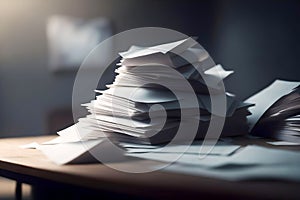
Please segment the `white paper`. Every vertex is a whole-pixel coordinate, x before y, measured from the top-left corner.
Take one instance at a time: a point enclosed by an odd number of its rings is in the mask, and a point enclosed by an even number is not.
[[[249,126],[249,130],[250,132],[260,118],[267,110],[267,109],[283,96],[288,94],[295,88],[300,84],[299,82],[292,82],[280,80],[277,80],[274,82],[266,88],[252,96],[246,100],[244,101],[247,103],[253,103],[256,105],[254,106],[249,108],[249,111],[253,114],[246,117],[248,118]]]
[[[179,53],[188,48],[196,44],[196,43],[192,38],[188,38],[182,40],[164,44],[159,45],[155,46],[147,47],[140,47],[134,46],[134,47],[129,49],[128,51],[119,53],[123,58],[132,58],[144,56],[149,55],[156,53],[160,53],[159,52],[164,54],[171,51],[176,51],[174,52]]]
[[[56,137],[53,139],[49,141],[43,142],[42,145],[53,145],[63,143],[70,143],[83,141],[87,141],[88,139],[82,139],[74,137],[69,137],[71,138],[59,136],[57,137]],[[94,139],[95,138],[91,138],[89,139]]]
[[[245,166],[254,165],[270,165],[293,164],[300,164],[300,153],[298,152],[283,150],[271,149],[254,145],[250,145],[238,151],[231,156],[221,156],[209,155],[200,158],[198,154],[184,154],[181,156],[177,153],[148,153],[129,153],[126,155],[140,158],[160,161],[165,162],[171,162],[176,160],[176,163],[180,164],[195,165],[201,167],[218,167],[228,165],[241,165]]]
[[[163,91],[147,88],[139,88],[123,87],[119,87],[117,88],[108,88],[110,89],[104,91],[103,94],[107,94],[116,96],[136,102],[146,103],[150,103],[167,102],[176,100],[175,96],[171,93],[169,92]]]
[[[225,79],[227,77],[231,74],[235,72],[233,71],[228,71],[224,70],[222,66],[220,65],[221,64],[217,65],[209,69],[204,72],[206,75],[215,76],[219,78],[221,80]]]
[[[162,53],[157,53],[153,54],[146,56],[132,58],[122,59],[120,65],[125,66],[141,66],[147,64],[161,64],[166,65],[172,67],[174,67],[171,60],[169,56]]]
[[[210,88],[220,89],[220,82],[234,72],[232,71],[227,71],[223,69],[221,65],[216,65],[205,71],[201,68],[198,72],[197,69],[193,67],[178,68],[178,71],[174,71],[169,68],[173,66],[158,63],[154,64],[149,63],[141,66],[129,67],[122,66],[115,71],[120,74],[117,75],[113,85],[125,85],[134,83],[141,86],[147,83],[155,82],[159,83],[158,80],[161,81],[165,79],[166,82],[174,84],[179,84],[183,81],[179,79],[184,77],[184,81],[186,81],[185,79],[193,80],[197,81]],[[197,64],[195,65],[198,69]]]
[[[203,158],[198,154],[185,154],[181,155],[181,153],[157,153],[151,152],[149,153],[126,153],[127,157],[128,156],[145,159],[159,161],[168,163],[176,161],[176,163],[180,164],[193,165],[204,167],[209,167],[207,168],[213,167],[220,166],[226,163],[227,160],[226,157],[215,155],[208,155]]]
[[[37,149],[40,145],[36,142],[32,142],[32,143],[21,145],[20,148],[27,149]]]
[[[192,146],[184,145],[173,145],[175,146],[170,146],[152,149],[146,148],[127,148],[127,152],[130,153],[145,153],[149,152],[164,153],[180,153],[185,152],[185,154],[199,154],[200,152],[201,145],[190,145]],[[203,148],[201,152],[206,152],[212,148],[212,150],[207,154],[212,155],[222,155],[224,156],[229,155],[236,151],[236,150],[240,148],[240,146],[238,145],[217,145],[215,146],[205,145],[201,147]]]
[[[300,143],[296,143],[284,141],[275,141],[273,142],[266,142],[266,143],[276,146],[295,146],[300,145]]]
[[[177,164],[173,164],[163,169],[164,170],[170,172],[186,174],[191,175],[197,175],[231,181],[254,180],[264,179],[269,179],[273,180],[275,179],[293,181],[300,181],[300,176],[299,169],[300,165],[261,165],[244,167],[244,166],[240,167],[224,168],[209,169],[196,166],[184,165]]]
[[[69,163],[81,156],[82,156],[87,153],[93,148],[100,144],[103,140],[104,139],[100,139],[98,140],[92,140],[81,142],[66,143],[62,143],[54,145],[40,145],[38,149],[52,161],[59,165],[61,165]]]
[[[125,148],[137,148],[150,149],[154,149],[162,146],[152,145],[146,145],[142,144],[128,143],[122,142],[120,143],[119,144],[119,145]]]
[[[106,137],[106,135],[101,132],[100,131],[96,132],[92,130],[85,128],[83,123],[82,123],[79,122],[75,124],[69,127],[58,132],[57,133],[60,137],[60,139],[53,139],[55,140],[47,143],[49,143],[49,144],[54,142],[55,144],[59,140],[62,142],[66,143],[67,142],[76,142],[89,139],[95,139],[103,137]]]
[[[172,61],[177,65],[175,66],[180,67],[186,65],[186,60],[188,63],[189,64],[191,64],[197,68],[200,72],[204,70],[206,70],[213,66],[214,64],[210,56],[207,51],[203,48],[197,48],[191,47],[182,52],[180,55],[181,58],[185,58],[185,60],[183,64],[181,59],[179,62],[178,60],[174,60],[174,58],[172,58]],[[200,64],[202,65],[197,65],[197,63],[202,63]],[[207,60],[209,60],[209,62],[204,62]],[[204,65],[201,64],[205,63]]]

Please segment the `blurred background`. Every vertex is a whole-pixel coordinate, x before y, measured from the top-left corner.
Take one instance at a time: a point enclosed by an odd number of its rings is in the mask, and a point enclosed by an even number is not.
[[[147,26],[170,28],[191,36],[197,36],[200,44],[209,52],[216,63],[220,63],[227,69],[231,69],[236,72],[227,80],[228,89],[243,99],[251,95],[269,84],[275,79],[300,80],[300,1],[285,0],[259,1],[229,1],[212,0],[206,1],[136,0],[53,0],[49,1],[31,0],[0,0],[0,137],[8,137],[50,134],[72,123],[71,107],[72,103],[72,88],[79,61],[94,43],[110,35],[129,29]],[[82,50],[71,55],[62,48],[67,46]]]

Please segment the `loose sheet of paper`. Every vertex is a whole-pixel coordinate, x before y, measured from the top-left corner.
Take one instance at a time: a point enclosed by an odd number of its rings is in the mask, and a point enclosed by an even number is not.
[[[231,181],[254,180],[261,180],[270,179],[274,180],[275,179],[293,181],[300,181],[299,165],[267,165],[245,166],[235,167],[219,168],[215,168],[211,169],[203,168],[197,166],[173,164],[163,169],[164,170],[170,172],[186,174],[191,175],[196,175],[214,178],[227,180]]]
[[[100,144],[104,141],[103,139],[99,139],[97,140],[91,140],[82,142],[62,143],[54,145],[40,145],[38,149],[52,161],[59,165],[70,163],[74,160],[77,159],[87,153],[93,148]],[[85,160],[81,160],[82,163]]]
[[[275,179],[293,181],[300,181],[300,175],[299,171],[300,163],[300,153],[298,152],[283,150],[269,149],[264,147],[254,146],[249,146],[229,157],[210,156],[204,161],[213,163],[208,164],[198,160],[198,163],[195,156],[193,161],[192,157],[189,157],[190,161],[189,162],[181,157],[179,160],[163,169],[164,171],[193,175],[197,175],[233,181],[265,179]],[[156,155],[156,158],[152,156],[152,159],[163,161],[169,160],[165,155]]]
[[[179,153],[184,152],[187,154],[199,154],[200,152],[201,145],[194,145],[190,146],[186,145],[173,145],[175,146],[171,146],[159,148],[133,148],[127,148],[127,152],[130,153],[146,153],[150,152],[157,153]],[[206,152],[212,148],[212,150],[207,154],[212,155],[225,155],[223,156],[229,155],[236,151],[236,150],[240,148],[240,146],[238,145],[222,145],[214,146],[214,147],[207,145],[205,145],[201,148],[203,148],[201,152]]]
[[[275,141],[273,142],[266,142],[266,143],[276,146],[295,146],[300,145],[300,143],[296,143],[284,141]]]
[[[292,82],[280,80],[277,80],[274,82],[269,86],[263,90],[244,101],[247,103],[253,103],[256,105],[254,106],[249,108],[249,111],[253,114],[246,117],[248,118],[249,126],[249,128],[250,132],[260,118],[267,110],[267,109],[283,96],[290,93],[291,91],[299,85],[299,82]]]
[[[147,153],[129,153],[126,155],[140,158],[147,159],[155,160],[165,162],[171,162],[175,161],[179,164],[193,165],[201,167],[207,167],[209,168],[214,167],[218,167],[228,165],[239,165],[243,166],[258,165],[272,165],[291,164],[295,164],[300,166],[300,153],[292,151],[272,149],[267,148],[254,145],[250,145],[242,149],[231,156],[225,156],[207,155],[204,157],[199,158],[199,154],[186,154],[180,155],[180,153],[153,153],[155,152]]]

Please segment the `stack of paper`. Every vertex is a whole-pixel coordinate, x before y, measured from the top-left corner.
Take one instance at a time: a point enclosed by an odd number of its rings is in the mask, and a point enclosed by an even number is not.
[[[268,87],[245,101],[252,102],[256,104],[254,107],[250,108],[252,113],[249,117],[249,121],[252,134],[259,136],[273,138],[286,141],[299,143],[300,141],[300,82],[292,82],[277,80],[272,84]]]
[[[199,124],[196,138],[204,138],[211,118],[218,117],[218,113],[212,113],[211,102],[211,98],[220,98],[226,94],[226,121],[222,135],[224,136],[241,135],[247,133],[246,117],[249,113],[247,109],[249,105],[236,100],[234,95],[222,91],[221,81],[234,72],[224,70],[221,65],[215,65],[206,51],[200,47],[195,47],[195,43],[193,39],[189,38],[183,40],[151,47],[141,47],[133,46],[126,52],[120,53],[122,58],[119,64],[121,66],[115,71],[118,73],[113,84],[109,85],[107,90],[102,91],[96,90],[100,95],[90,103],[84,104],[91,114],[86,117],[79,120],[86,128],[103,133],[120,141],[139,143],[148,143],[155,144],[169,142],[175,135],[179,127],[180,123],[186,123]],[[193,104],[193,97],[196,98],[197,104]],[[183,99],[178,99],[177,93]],[[185,101],[182,106],[180,100]],[[191,86],[189,91],[187,85]]]
[[[188,38],[183,40],[150,47],[143,47],[133,46],[126,52],[120,53],[121,59],[115,80],[105,91],[96,90],[96,99],[84,105],[91,114],[80,119],[78,123],[58,132],[59,137],[40,145],[34,143],[23,147],[40,149],[50,159],[58,164],[86,162],[94,161],[98,154],[104,155],[99,160],[104,163],[109,160],[124,156],[161,161],[156,163],[165,167],[164,170],[234,180],[239,180],[263,178],[276,178],[300,181],[299,167],[300,156],[298,152],[269,149],[257,146],[250,146],[244,147],[220,141],[216,144],[199,141],[194,141],[191,145],[187,145],[185,139],[189,140],[188,133],[193,130],[186,125],[185,134],[179,139],[180,144],[165,144],[173,140],[181,124],[196,125],[196,139],[204,138],[211,120],[220,117],[225,117],[225,124],[221,136],[241,135],[248,132],[247,119],[250,124],[250,129],[260,135],[295,141],[299,141],[300,129],[300,104],[299,83],[291,82],[277,81],[272,85],[243,103],[237,100],[234,95],[228,93],[222,89],[222,81],[234,72],[224,70],[221,65],[215,65],[211,58],[203,48],[196,46],[194,40]],[[225,100],[224,116],[214,112],[212,99]],[[251,110],[251,116],[248,109],[253,103],[257,104]],[[112,148],[112,142],[122,148]],[[155,165],[153,170],[159,168]]]
[[[244,135],[248,130],[246,118],[249,113],[248,108],[251,104],[243,103],[237,100],[235,96],[225,91],[222,84],[224,79],[234,72],[224,70],[221,65],[215,65],[207,52],[192,39],[188,38],[182,40],[150,47],[143,47],[133,46],[127,51],[119,54],[122,58],[116,71],[118,73],[113,84],[107,86],[107,90],[102,91],[96,90],[99,95],[89,103],[85,104],[90,114],[72,126],[58,132],[59,137],[47,143],[40,148],[49,158],[57,163],[62,164],[77,161],[78,157],[109,140],[118,144],[123,142],[139,144],[161,144],[173,141],[181,125],[185,123],[185,129],[182,136],[175,142],[189,142],[195,139],[201,139],[205,137],[211,120],[218,118],[226,118],[225,123],[221,136]],[[214,113],[212,107],[212,98],[217,99],[217,102],[224,101],[224,107],[219,109],[224,109],[225,116],[219,113]],[[53,157],[53,151],[59,151],[65,156]],[[189,137],[194,130],[193,138]],[[87,147],[85,152],[82,145]],[[192,130],[192,126],[197,128]]]

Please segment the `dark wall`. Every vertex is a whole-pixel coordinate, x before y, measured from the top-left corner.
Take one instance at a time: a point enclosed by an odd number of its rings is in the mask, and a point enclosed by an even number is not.
[[[71,106],[71,99],[73,83],[76,72],[54,74],[49,71],[47,65],[47,45],[45,28],[47,17],[54,14],[62,14],[87,18],[102,16],[112,19],[115,33],[134,28],[146,26],[156,26],[174,29],[192,36],[198,36],[198,40],[210,53],[217,63],[222,63],[226,68],[233,69],[237,72],[228,79],[228,88],[244,98],[271,82],[275,78],[282,78],[299,80],[299,16],[300,11],[298,1],[181,1],[159,0],[53,0],[49,1],[29,0],[0,0],[0,7],[0,135],[5,136],[43,134],[47,131],[48,116],[51,111],[60,108],[67,108]]]
[[[241,98],[245,98],[271,83],[275,79],[297,80],[300,81],[300,9],[300,1],[249,1],[227,1],[221,2],[215,25],[216,40],[213,52],[213,56],[216,62],[222,63],[226,68],[231,68],[236,72],[228,80],[228,88],[238,94]]]

